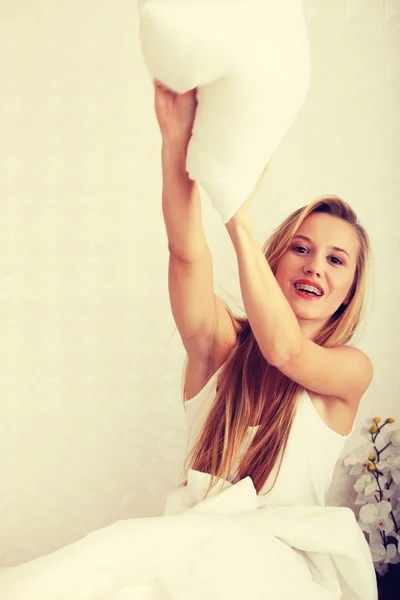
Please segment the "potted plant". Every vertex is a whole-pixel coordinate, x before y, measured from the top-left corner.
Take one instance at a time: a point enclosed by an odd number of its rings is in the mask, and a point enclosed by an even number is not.
[[[400,496],[399,492],[400,476],[400,429],[393,430],[392,426],[396,419],[390,417],[382,421],[381,417],[375,417],[372,421],[372,425],[363,429],[362,433],[366,434],[368,439],[344,459],[344,464],[350,467],[349,475],[358,477],[353,486],[358,495],[354,504],[360,506],[358,518],[358,523],[365,535],[369,545],[376,573],[380,600],[398,600],[400,596]]]

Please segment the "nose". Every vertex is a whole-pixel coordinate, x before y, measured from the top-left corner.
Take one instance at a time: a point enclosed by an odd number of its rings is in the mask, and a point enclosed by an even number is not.
[[[303,269],[306,274],[310,275],[314,275],[318,277],[321,277],[321,275],[323,267],[318,258],[314,257],[315,258],[311,259],[308,263],[304,265]]]
[[[317,271],[311,268],[305,268],[304,271],[309,275],[315,274],[316,276],[320,277],[320,273]]]

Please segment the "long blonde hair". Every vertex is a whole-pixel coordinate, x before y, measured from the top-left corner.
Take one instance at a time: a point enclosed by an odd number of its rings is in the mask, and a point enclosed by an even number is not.
[[[217,478],[227,479],[235,456],[250,426],[260,424],[253,440],[245,452],[235,475],[241,479],[250,476],[258,494],[263,487],[279,457],[280,463],[273,483],[267,493],[272,489],[278,476],[298,400],[304,388],[268,363],[261,353],[247,318],[234,316],[229,307],[225,305],[230,314],[237,336],[236,342],[218,377],[216,396],[197,442],[185,462],[185,468],[212,474],[206,496],[217,482]],[[342,304],[311,340],[324,347],[342,346],[351,339],[363,317],[368,273],[367,265],[370,255],[370,246],[368,234],[359,222],[356,214],[349,205],[337,196],[330,195],[321,197],[290,214],[263,245],[263,252],[274,275],[280,260],[304,220],[313,212],[324,212],[344,220],[353,226],[359,240],[359,254],[347,305]]]

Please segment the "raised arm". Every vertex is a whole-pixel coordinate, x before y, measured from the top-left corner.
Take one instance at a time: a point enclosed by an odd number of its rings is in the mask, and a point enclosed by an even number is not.
[[[187,146],[189,142],[196,108],[195,91],[179,96],[174,95],[156,85],[156,111],[162,135],[162,172],[163,178],[162,207],[168,240],[169,258],[169,293],[172,313],[188,357],[187,371],[191,381],[188,396],[199,390],[216,366],[227,357],[236,337],[229,314],[221,300],[214,293],[213,267],[211,253],[207,244],[202,224],[201,203],[198,187],[188,176],[185,169]]]
[[[197,185],[189,179],[184,171],[170,160],[167,150],[163,155],[163,186],[162,201],[163,213],[168,240],[169,258],[168,285],[172,314],[190,360],[205,361],[211,352],[212,336],[215,324],[217,299],[214,293],[213,267],[211,254],[202,228],[200,199]]]

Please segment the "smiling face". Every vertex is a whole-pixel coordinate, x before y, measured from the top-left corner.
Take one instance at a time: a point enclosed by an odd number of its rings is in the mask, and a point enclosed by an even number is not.
[[[359,250],[359,243],[356,232],[352,226],[344,220],[326,213],[319,213],[315,212],[308,216],[299,228],[288,248],[279,261],[275,276],[285,296],[295,313],[303,333],[309,337],[322,327],[343,303],[347,303],[355,272]],[[295,290],[294,283],[299,280],[309,280],[324,290],[323,296],[309,295]]]

